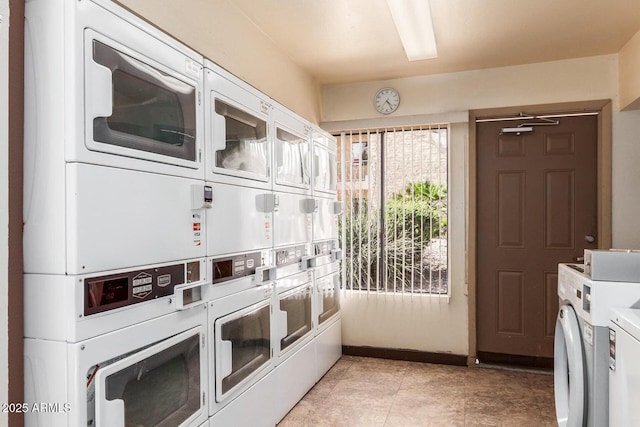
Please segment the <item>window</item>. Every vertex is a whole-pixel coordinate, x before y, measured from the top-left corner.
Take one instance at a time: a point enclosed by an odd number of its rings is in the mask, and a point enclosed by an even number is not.
[[[93,60],[112,71],[112,114],[107,117],[97,117],[93,119],[93,136],[95,141],[194,161],[196,157],[195,131],[196,125],[196,88],[182,81],[114,49],[94,39],[93,44]]]
[[[217,150],[215,159],[217,167],[229,170],[246,172],[264,179],[268,178],[267,130],[265,121],[219,100],[215,100],[215,114],[224,117],[225,129],[225,144],[223,150]]]
[[[448,126],[428,126],[408,129],[389,129],[343,134],[338,138],[339,199],[346,205],[341,227],[345,255],[344,272],[346,279],[346,289],[373,292],[388,292],[422,294],[448,294],[447,206],[448,154]]]

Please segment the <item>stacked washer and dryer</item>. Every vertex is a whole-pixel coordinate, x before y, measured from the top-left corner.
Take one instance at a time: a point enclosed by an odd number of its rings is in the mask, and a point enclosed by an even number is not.
[[[200,235],[206,226],[204,215],[207,206],[203,163],[200,155],[204,142],[203,114],[197,99],[203,88],[202,57],[107,1],[32,0],[26,2],[24,186],[24,286],[25,422],[27,426],[88,426],[141,425],[208,425],[207,392],[207,314],[205,302],[208,283],[205,246]]]
[[[331,340],[321,335],[319,325],[326,288],[317,272],[327,255],[315,250],[314,231],[327,221],[318,211],[329,202],[332,224],[341,210],[335,199],[335,164],[311,161],[316,145],[335,149],[335,139],[301,118],[169,36],[108,0],[30,0],[26,1],[25,96],[24,292],[25,416],[26,426],[76,426],[157,425],[162,426],[275,425],[341,355],[338,285],[331,303]],[[322,235],[321,243],[333,242],[329,257],[339,275],[338,228]],[[315,190],[315,182],[334,182],[331,191]]]
[[[610,377],[611,351],[610,330],[612,314],[619,308],[640,307],[640,253],[628,251],[605,251],[585,250],[585,264],[560,264],[558,272],[558,291],[560,306],[555,330],[554,363],[555,402],[558,425],[563,426],[607,426],[632,425],[619,422],[620,414],[615,403],[620,399],[612,394],[610,402]],[[611,387],[612,392],[617,387]]]

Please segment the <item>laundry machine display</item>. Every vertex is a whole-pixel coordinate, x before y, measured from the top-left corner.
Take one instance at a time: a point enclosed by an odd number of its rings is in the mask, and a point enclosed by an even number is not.
[[[313,242],[311,246],[311,254],[309,264],[312,267],[319,267],[339,261],[342,259],[342,252],[338,238],[337,239],[329,240],[317,242]]]
[[[640,303],[640,283],[597,281],[591,280],[584,272],[584,266],[575,264],[560,264],[558,268],[558,293],[560,300],[560,308],[555,330],[554,365],[555,404],[558,423],[562,426],[584,425],[589,426],[598,426],[607,425],[609,417],[609,388],[608,384],[609,348],[609,310],[615,307],[629,307]]]
[[[154,426],[198,426],[207,420],[207,371],[206,305],[201,304],[195,307],[150,320],[93,338],[75,343],[37,339],[25,339],[25,401],[30,405],[46,402],[67,404],[64,410],[48,412],[29,411],[25,415],[26,426],[48,426],[59,425],[79,427],[91,426],[106,427],[121,425]]]
[[[209,299],[213,300],[245,290],[271,283],[272,278],[273,260],[273,255],[271,250],[253,251],[226,255],[209,259],[210,264],[212,285],[209,295]]]
[[[266,97],[248,85],[209,61],[205,61],[206,73],[206,103],[205,112],[208,122],[206,160],[207,167],[206,180],[260,188],[271,189],[271,142],[268,136],[271,106]]]
[[[640,412],[637,405],[640,400],[640,309],[627,309],[615,309],[611,310],[610,331],[610,339],[609,384],[610,388],[609,399],[609,425],[619,427],[630,427],[640,425]]]
[[[206,273],[206,260],[202,258],[176,263],[155,264],[133,269],[123,269],[77,276],[24,274],[24,295],[26,303],[24,310],[24,337],[73,342],[77,342],[197,305],[207,301],[210,285]]]

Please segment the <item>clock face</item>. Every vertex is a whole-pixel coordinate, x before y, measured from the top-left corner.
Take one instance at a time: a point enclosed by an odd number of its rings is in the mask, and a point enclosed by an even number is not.
[[[390,114],[394,112],[398,107],[400,103],[400,98],[398,93],[395,89],[391,88],[384,88],[379,90],[376,94],[374,98],[374,105],[377,111],[383,114]]]

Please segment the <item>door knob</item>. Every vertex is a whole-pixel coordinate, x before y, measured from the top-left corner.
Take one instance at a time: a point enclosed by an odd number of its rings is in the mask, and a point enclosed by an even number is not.
[[[596,239],[593,235],[586,235],[584,239],[586,243],[595,243]]]

